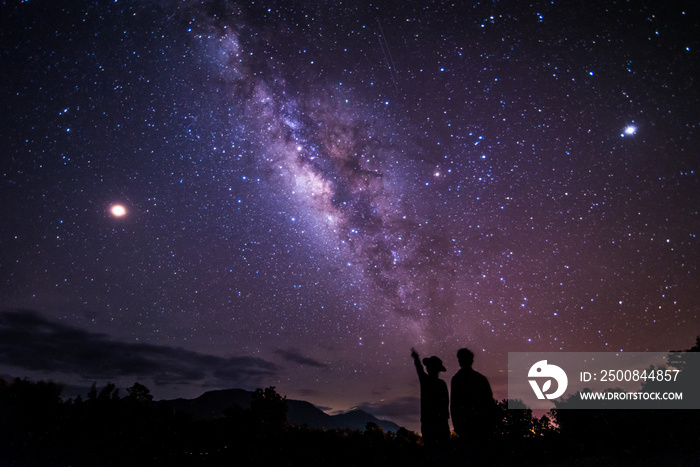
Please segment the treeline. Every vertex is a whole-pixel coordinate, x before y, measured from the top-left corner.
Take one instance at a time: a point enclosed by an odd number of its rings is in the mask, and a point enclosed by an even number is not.
[[[94,384],[85,401],[81,398],[62,400],[62,386],[52,382],[32,382],[25,379],[15,379],[10,382],[0,379],[0,446],[4,459],[11,459],[16,465],[32,465],[105,464],[115,462],[129,463],[133,460],[160,462],[167,461],[173,447],[184,441],[193,421],[184,414],[175,413],[155,404],[148,388],[138,383],[127,389],[125,397],[120,397],[119,389],[111,383],[98,391]]]
[[[367,465],[405,466],[424,465],[425,455],[419,434],[403,429],[388,434],[372,422],[363,430],[321,430],[289,425],[287,418],[287,402],[272,387],[254,391],[249,409],[231,407],[219,419],[204,421],[154,401],[147,387],[136,383],[122,394],[111,382],[99,390],[94,384],[86,398],[62,399],[62,386],[51,382],[32,382],[25,379],[0,380],[0,457],[3,465],[81,466],[108,465],[229,465],[344,466]],[[524,460],[568,463],[573,459],[585,459],[593,462],[635,464],[634,459],[656,459],[660,464],[695,465],[699,459],[697,441],[700,436],[700,417],[696,411],[648,410],[560,410],[537,419],[529,409],[508,410],[505,399],[497,404],[497,425],[488,451],[490,461],[497,465],[521,465]],[[441,453],[440,463],[457,461],[469,455],[457,438],[453,438],[446,452]]]
[[[137,382],[123,394],[111,383],[100,389],[93,385],[86,398],[62,400],[62,386],[52,382],[32,382],[22,378],[9,381],[0,379],[0,457],[11,465],[293,465],[315,466],[386,465],[404,466],[421,465],[424,458],[420,435],[403,428],[386,434],[377,424],[369,423],[364,430],[322,430],[293,426],[288,423],[286,399],[280,396],[273,387],[253,392],[250,408],[230,407],[220,419],[204,421],[154,401],[148,389]],[[506,410],[504,401],[498,406],[501,411],[500,438],[514,448],[519,445],[514,441],[532,439],[554,430],[547,417],[537,420],[526,410]]]
[[[121,397],[120,390],[111,383],[100,389],[93,385],[86,398],[62,399],[62,386],[52,382],[32,382],[25,379],[0,380],[0,465],[54,465],[284,465],[373,465],[378,462],[387,465],[415,465],[421,454],[420,436],[403,428],[396,433],[386,433],[374,424],[368,424],[365,430],[334,430],[328,431],[292,426],[287,422],[287,401],[272,388],[254,391],[249,409],[230,407],[220,419],[203,421],[154,401],[148,389],[137,382]]]

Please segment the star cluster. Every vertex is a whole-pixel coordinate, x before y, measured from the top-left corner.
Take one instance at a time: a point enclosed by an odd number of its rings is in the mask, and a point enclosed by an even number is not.
[[[700,49],[697,8],[692,3],[554,2],[386,2],[372,3],[175,1],[102,3],[65,0],[46,5],[28,1],[3,5],[1,66],[6,98],[1,134],[5,156],[0,166],[4,214],[0,232],[0,296],[6,310],[26,309],[33,327],[40,318],[118,342],[195,352],[197,362],[216,357],[216,366],[253,361],[266,371],[245,373],[240,379],[161,378],[160,391],[167,395],[235,382],[251,385],[273,384],[287,394],[339,409],[361,404],[410,424],[418,407],[404,403],[418,393],[408,354],[411,346],[442,357],[451,373],[456,369],[455,350],[466,345],[477,353],[477,367],[491,379],[497,396],[505,397],[503,371],[508,351],[661,351],[689,346],[699,331],[698,272],[700,115],[695,77]],[[90,375],[67,369],[63,376],[83,385]],[[2,364],[39,372],[38,367],[14,363],[7,350]]]

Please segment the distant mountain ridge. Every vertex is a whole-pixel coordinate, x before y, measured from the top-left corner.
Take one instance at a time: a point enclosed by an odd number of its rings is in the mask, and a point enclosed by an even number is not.
[[[400,427],[396,424],[390,421],[378,419],[373,415],[359,409],[336,415],[328,415],[308,401],[287,399],[288,411],[288,420],[293,425],[321,429],[343,429],[347,428],[360,430],[364,430],[367,424],[371,422],[376,424],[386,432],[397,432]],[[210,420],[222,417],[226,409],[234,406],[244,409],[249,409],[253,392],[240,389],[220,390],[208,391],[194,399],[184,399],[162,400],[157,403],[191,414],[202,420]]]

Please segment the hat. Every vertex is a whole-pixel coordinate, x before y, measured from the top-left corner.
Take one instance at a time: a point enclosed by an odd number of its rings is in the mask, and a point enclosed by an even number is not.
[[[431,357],[423,359],[423,364],[424,364],[426,368],[434,368],[438,371],[446,371],[446,369],[443,364],[441,360],[441,359],[436,356],[431,356]]]

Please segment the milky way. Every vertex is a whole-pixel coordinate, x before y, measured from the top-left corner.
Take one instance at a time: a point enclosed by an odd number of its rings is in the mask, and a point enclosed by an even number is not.
[[[458,265],[450,256],[448,240],[430,224],[430,216],[416,212],[411,192],[415,188],[405,186],[415,170],[433,171],[433,167],[421,168],[412,147],[405,140],[409,130],[401,127],[401,121],[388,110],[390,100],[367,101],[360,91],[343,84],[344,75],[353,73],[345,69],[336,77],[319,77],[314,58],[309,60],[310,70],[303,68],[285,72],[286,64],[277,58],[306,52],[314,44],[296,39],[288,44],[268,30],[246,42],[246,25],[239,23],[240,11],[225,12],[220,18],[204,17],[203,33],[198,35],[214,64],[219,66],[224,84],[222,100],[238,111],[230,114],[237,140],[251,145],[248,161],[284,200],[308,218],[303,224],[319,233],[323,242],[336,253],[342,268],[351,268],[363,284],[356,289],[354,301],[364,303],[368,294],[381,298],[368,313],[383,315],[384,325],[395,323],[397,318],[416,331],[421,340],[435,308],[446,305],[439,297],[451,284]],[[260,62],[259,53],[270,55],[265,62]],[[423,289],[426,282],[431,282],[431,292]],[[452,314],[451,305],[447,305],[447,316]],[[378,30],[369,35],[378,37]]]
[[[11,344],[24,327],[86,341],[86,350],[103,346],[125,354],[124,368],[114,374],[153,383],[156,395],[194,395],[210,387],[275,385],[284,393],[339,409],[361,404],[409,425],[415,423],[417,387],[409,355],[411,346],[444,359],[450,376],[457,367],[453,352],[465,345],[475,350],[478,366],[503,398],[507,351],[660,351],[691,346],[700,330],[698,296],[699,111],[695,73],[700,49],[697,8],[692,4],[588,2],[579,6],[547,2],[325,4],[320,2],[118,2],[102,5],[66,1],[39,6],[27,1],[3,7],[1,74],[6,91],[3,128],[2,191],[5,221],[0,228],[0,297],[8,314],[0,330]],[[8,375],[50,376],[84,388],[107,373],[92,363],[58,362],[54,373],[8,344],[0,351]],[[129,360],[129,346],[165,363],[158,377]],[[216,371],[189,371],[210,360]],[[174,366],[172,354],[188,361]],[[124,216],[110,209],[123,205]]]

